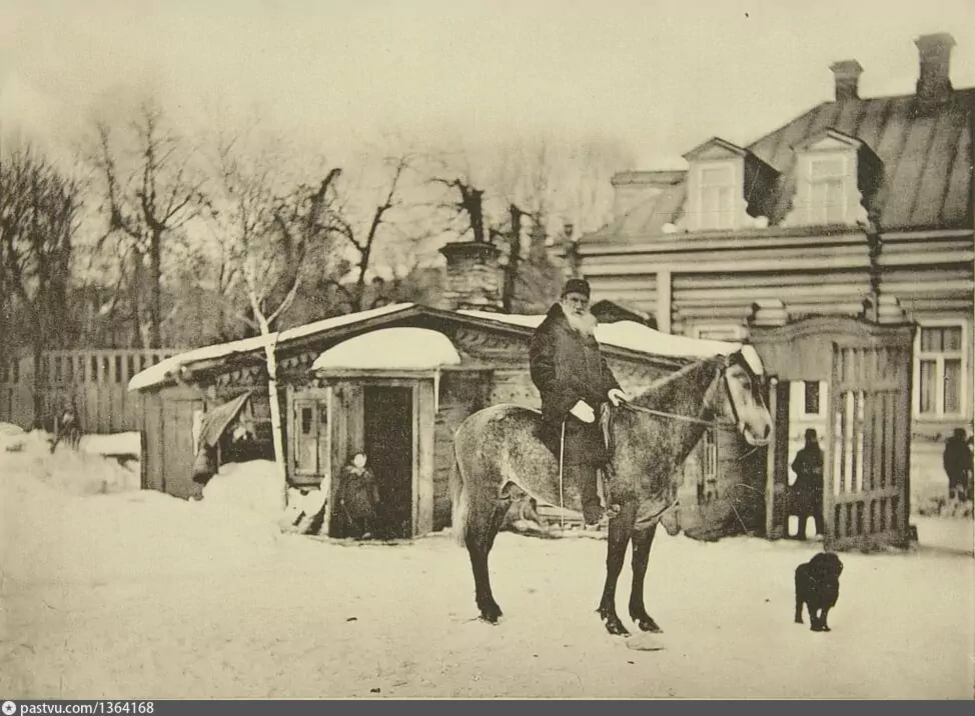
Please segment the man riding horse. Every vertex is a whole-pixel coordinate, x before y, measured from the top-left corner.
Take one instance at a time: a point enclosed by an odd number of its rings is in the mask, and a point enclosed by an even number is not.
[[[603,516],[597,481],[599,470],[603,471],[605,500],[610,503],[607,470],[609,458],[599,419],[610,403],[616,406],[628,400],[603,356],[594,335],[597,320],[589,311],[590,287],[586,280],[576,278],[566,281],[559,302],[553,305],[533,335],[530,346],[530,371],[532,380],[541,395],[542,421],[539,438],[560,459],[564,484],[576,487],[581,497],[584,521],[589,525],[597,524]],[[618,505],[609,505],[608,516],[613,518],[619,509]]]

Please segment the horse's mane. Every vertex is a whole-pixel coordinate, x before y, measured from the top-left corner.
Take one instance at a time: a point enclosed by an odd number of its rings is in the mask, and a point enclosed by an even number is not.
[[[723,367],[725,359],[723,355],[715,355],[696,361],[685,366],[673,373],[655,380],[648,388],[631,399],[632,404],[643,407],[655,407],[655,403],[669,394],[692,373],[698,372],[713,365]]]

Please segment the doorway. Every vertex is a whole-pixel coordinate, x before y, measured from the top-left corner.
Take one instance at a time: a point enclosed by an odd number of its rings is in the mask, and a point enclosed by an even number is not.
[[[413,533],[413,468],[414,464],[413,445],[413,389],[409,387],[377,386],[365,386],[364,391],[364,448],[376,479],[379,493],[378,524],[380,536],[387,538],[410,538]]]

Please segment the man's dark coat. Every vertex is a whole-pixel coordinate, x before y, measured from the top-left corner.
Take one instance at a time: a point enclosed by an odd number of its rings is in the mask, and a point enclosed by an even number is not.
[[[571,328],[560,304],[554,304],[533,335],[530,345],[530,367],[531,377],[541,396],[543,421],[542,440],[557,453],[562,420],[566,420],[565,463],[585,462],[597,464],[606,461],[605,449],[598,422],[585,424],[568,413],[579,400],[586,402],[595,412],[598,418],[600,404],[608,401],[607,392],[620,386],[601,353],[599,345],[594,337],[585,335]]]
[[[965,486],[968,471],[972,470],[973,462],[972,452],[963,437],[953,436],[946,441],[946,446],[943,456],[943,465],[949,480],[949,490],[961,486]]]

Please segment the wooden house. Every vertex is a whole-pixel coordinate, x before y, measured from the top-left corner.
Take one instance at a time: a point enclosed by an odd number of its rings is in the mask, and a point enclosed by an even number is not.
[[[835,95],[746,146],[716,136],[687,152],[684,171],[629,171],[614,176],[616,216],[606,226],[572,244],[570,256],[577,272],[591,282],[594,297],[625,301],[654,316],[660,331],[727,340],[751,340],[758,331],[789,325],[812,316],[860,316],[880,324],[915,323],[910,403],[912,502],[920,506],[932,495],[948,492],[940,461],[945,439],[957,427],[973,429],[973,193],[975,88],[954,89],[950,80],[951,35],[942,33],[918,37],[919,73],[914,94],[865,98],[859,95],[860,64],[853,59],[834,63]],[[828,381],[792,379],[788,385],[790,450],[794,454],[807,427],[827,433]]]
[[[395,304],[292,328],[274,336],[289,483],[293,486],[328,491],[327,511],[331,512],[339,471],[356,451],[365,451],[377,476],[385,515],[401,537],[421,535],[450,525],[448,481],[453,462],[453,434],[463,419],[482,407],[507,401],[538,408],[539,399],[528,372],[528,341],[543,315],[507,315],[501,312],[499,250],[485,244],[455,243],[441,249],[447,258],[442,305]],[[202,413],[251,390],[254,423],[262,451],[256,457],[272,458],[263,337],[195,350],[175,356],[135,376],[129,387],[144,394],[144,435],[143,486],[184,498],[199,495],[202,487],[191,479],[195,450],[193,426]],[[683,516],[685,527],[702,533],[722,530],[733,514],[735,530],[758,528],[762,523],[760,458],[735,460],[741,454],[735,434],[718,430],[688,463],[688,470],[717,470],[707,462],[717,441],[726,444],[727,478],[731,483],[752,484],[753,490],[717,495],[707,508]],[[700,346],[693,341],[651,352],[633,347],[633,339],[619,339],[621,324],[596,329],[606,355],[623,388],[634,394],[693,359]],[[607,324],[619,317],[640,317],[625,308],[606,302],[596,310]],[[642,331],[659,336],[644,322],[630,321],[621,333],[631,337]],[[339,534],[335,519],[326,519],[326,532]],[[696,477],[687,483],[693,494],[699,482]]]

